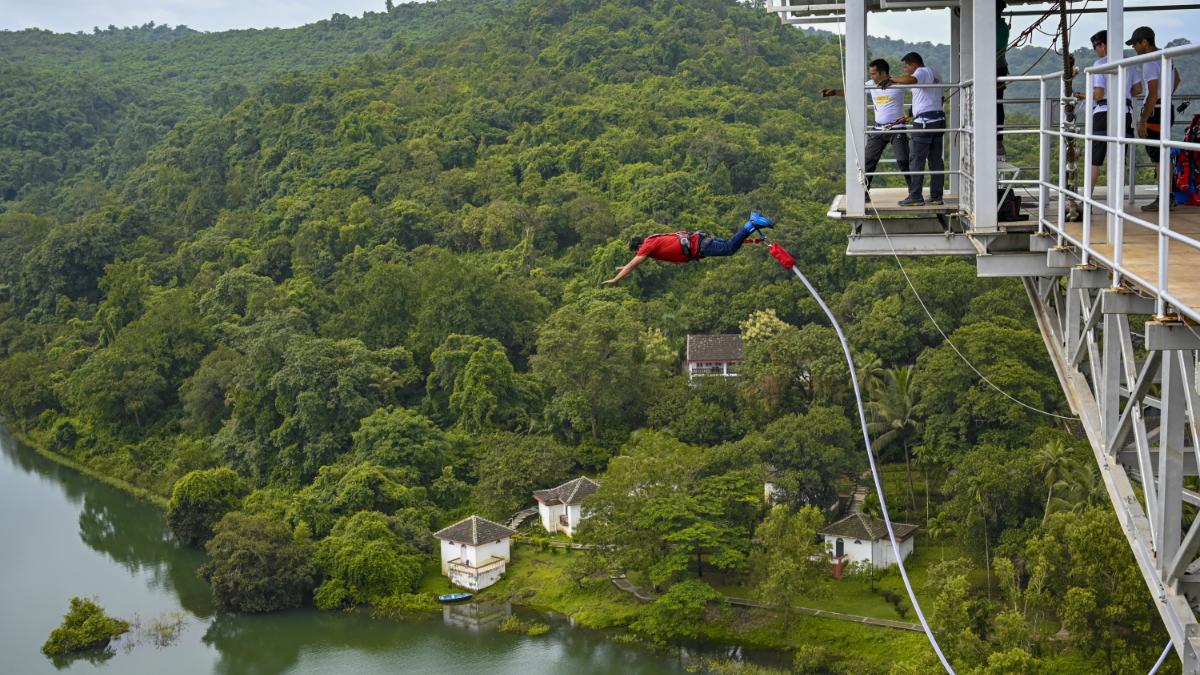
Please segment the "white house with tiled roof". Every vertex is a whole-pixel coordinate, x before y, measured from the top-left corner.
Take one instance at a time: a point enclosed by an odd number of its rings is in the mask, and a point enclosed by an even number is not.
[[[896,564],[895,553],[889,538],[885,521],[860,512],[856,512],[821,529],[818,533],[823,537],[837,576],[848,565],[861,562],[876,568],[886,568]],[[893,527],[902,557],[906,559],[912,553],[917,525],[893,522]]]
[[[689,381],[698,376],[713,376],[736,377],[744,355],[744,342],[739,334],[711,334],[709,335],[688,335],[687,344],[686,365]]]
[[[480,590],[497,582],[502,576],[510,559],[511,538],[515,533],[512,529],[478,516],[473,515],[435,533],[434,537],[441,541],[441,555],[442,571],[455,585],[472,590]]]
[[[582,508],[582,503],[584,499],[598,490],[600,484],[584,475],[554,488],[535,491],[533,495],[538,504],[539,515],[544,528],[551,533],[562,532],[571,537],[579,524],[586,516]]]

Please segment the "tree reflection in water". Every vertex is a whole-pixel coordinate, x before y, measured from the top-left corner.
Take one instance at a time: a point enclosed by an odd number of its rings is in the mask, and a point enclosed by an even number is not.
[[[115,491],[92,490],[85,493],[79,518],[80,538],[91,548],[107,555],[131,573],[146,573],[152,585],[174,594],[178,597],[183,608],[200,618],[209,618],[214,612],[215,608],[210,588],[196,573],[204,554],[180,547],[171,537],[161,513],[131,497]]]

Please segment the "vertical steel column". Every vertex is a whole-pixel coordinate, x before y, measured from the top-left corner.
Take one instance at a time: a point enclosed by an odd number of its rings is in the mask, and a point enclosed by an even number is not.
[[[1106,313],[1103,318],[1103,351],[1102,384],[1098,399],[1103,432],[1102,437],[1105,443],[1104,451],[1111,455],[1115,455],[1117,449],[1106,446],[1115,433],[1120,413],[1121,357],[1120,331],[1119,327],[1122,317],[1114,313]],[[1111,294],[1117,291],[1105,290],[1102,294]]]
[[[1158,293],[1156,299],[1156,314],[1162,317],[1165,313],[1164,294],[1169,292],[1169,239],[1164,231],[1170,229],[1170,214],[1169,209],[1174,199],[1171,191],[1172,179],[1171,149],[1162,142],[1171,140],[1173,80],[1174,69],[1172,59],[1166,55],[1160,58],[1160,76],[1159,80],[1161,113],[1161,125],[1158,174],[1158,222],[1157,241],[1158,263]]]
[[[964,2],[959,4],[957,20],[959,39],[958,60],[959,76],[957,82],[961,83],[971,79],[974,73],[972,59],[973,40],[972,19],[974,12],[974,3]],[[974,180],[973,159],[969,154],[974,143],[969,131],[961,131],[951,135],[958,137],[956,144],[959,160],[959,170],[969,172],[969,177],[960,176],[958,197],[960,208],[971,203],[967,191],[973,190]],[[959,119],[957,129],[970,129],[973,110],[968,108],[973,97],[970,89],[960,87],[955,98],[958,102]],[[974,227],[974,216],[969,211],[964,217],[968,226]]]
[[[1114,244],[1114,252],[1123,240],[1125,204],[1133,205],[1134,185],[1130,183],[1128,191],[1128,203],[1121,193],[1123,186],[1121,177],[1126,158],[1126,146],[1119,144],[1110,152],[1109,163],[1109,176],[1106,180],[1109,186],[1108,203],[1117,210],[1117,215],[1109,214],[1106,222],[1110,224],[1107,241]],[[1110,127],[1111,129],[1112,119],[1123,120],[1129,112],[1129,106],[1125,95],[1116,96],[1116,105],[1115,110],[1111,98],[1109,103]],[[1116,73],[1117,91],[1123,92],[1127,91],[1128,73],[1126,66],[1119,66]],[[1120,270],[1115,270],[1114,275],[1114,286],[1119,285],[1121,278]],[[1130,155],[1130,161],[1136,171],[1136,155]],[[1124,125],[1122,121],[1118,137],[1124,137]],[[1114,174],[1111,171],[1115,163],[1118,173]],[[1132,145],[1127,149],[1136,151],[1138,146]],[[1117,194],[1112,194],[1114,186]],[[1115,185],[1112,176],[1116,176]]]
[[[846,73],[845,103],[847,114],[847,126],[845,134],[845,180],[847,216],[865,216],[864,188],[859,182],[859,165],[865,158],[866,94],[863,84],[866,70],[866,0],[849,0],[846,5],[845,40],[846,57],[845,61]]]
[[[1083,203],[1082,222],[1083,234],[1081,255],[1082,263],[1086,265],[1090,263],[1090,256],[1089,252],[1092,245],[1092,206],[1086,199]],[[1093,134],[1102,135],[1106,131],[1094,129],[1092,112],[1094,104],[1094,89],[1086,80],[1084,84],[1085,98],[1085,107],[1084,134],[1085,138]],[[1089,139],[1084,141],[1084,164],[1086,168],[1084,172],[1084,182],[1082,194],[1086,197],[1091,197],[1095,186],[1091,177],[1092,143]],[[1085,75],[1085,80],[1089,79]]]
[[[1124,123],[1126,90],[1122,87],[1125,81],[1120,72],[1108,74],[1106,84],[1106,96],[1109,112],[1106,134],[1110,137],[1122,137],[1124,133]],[[1106,182],[1107,188],[1107,205],[1114,210],[1121,208],[1123,201],[1124,160],[1127,147],[1116,143],[1114,148],[1110,145],[1107,158]],[[1110,62],[1121,59],[1124,54],[1124,0],[1109,0],[1107,6],[1108,58]],[[1117,225],[1115,216],[1109,212],[1106,219],[1107,242],[1114,242],[1114,230]],[[1085,82],[1085,86],[1091,89],[1091,82]]]
[[[950,66],[949,81],[957,83],[962,81],[960,45],[961,39],[961,13],[958,7],[950,7]],[[947,135],[950,159],[949,168],[952,173],[948,176],[947,191],[960,196],[962,189],[962,180],[959,174],[962,166],[960,153],[962,145],[960,135],[956,133]],[[956,129],[962,128],[961,104],[962,99],[961,95],[953,95],[960,92],[952,92],[950,102],[949,127]]]
[[[1044,233],[1046,217],[1046,206],[1049,200],[1050,192],[1045,183],[1049,179],[1051,150],[1049,134],[1051,111],[1046,92],[1047,83],[1045,79],[1038,80],[1039,90],[1039,134],[1038,138],[1039,150],[1038,177],[1039,181],[1038,192],[1038,234]],[[1059,240],[1061,246],[1061,234]]]
[[[1158,534],[1156,555],[1159,574],[1165,577],[1180,545],[1182,534],[1183,451],[1185,416],[1185,379],[1181,369],[1186,367],[1183,352],[1179,350],[1165,350],[1162,355],[1161,384],[1161,417],[1159,433],[1159,462],[1157,479],[1159,507],[1157,513],[1158,525],[1155,529]],[[1143,482],[1153,480],[1155,476],[1143,476]]]
[[[974,136],[973,143],[974,192],[973,197],[975,230],[995,231],[997,226],[998,193],[997,189],[996,88],[996,0],[981,0],[974,3],[972,26],[973,38],[973,53],[972,57],[974,82],[973,109]]]

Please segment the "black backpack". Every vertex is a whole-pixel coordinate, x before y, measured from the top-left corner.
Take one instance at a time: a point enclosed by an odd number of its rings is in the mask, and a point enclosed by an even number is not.
[[[1022,204],[1020,199],[1016,194],[1014,190],[1009,189],[1001,191],[997,217],[998,222],[1009,222],[1025,220],[1026,216],[1021,210]]]

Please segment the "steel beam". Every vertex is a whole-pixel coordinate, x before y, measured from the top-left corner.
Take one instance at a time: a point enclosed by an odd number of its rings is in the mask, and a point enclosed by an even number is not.
[[[1066,359],[1064,326],[1055,306],[1046,301],[1054,296],[1038,293],[1036,279],[1023,280],[1045,344],[1064,392],[1089,440],[1106,489],[1150,595],[1179,654],[1186,674],[1198,673],[1200,626],[1184,592],[1185,585],[1200,581],[1200,575],[1180,575],[1177,570],[1193,567],[1188,559],[1200,533],[1183,533],[1177,517],[1188,494],[1182,489],[1182,476],[1191,468],[1196,449],[1183,446],[1182,433],[1185,417],[1180,391],[1188,388],[1181,370],[1192,365],[1189,352],[1151,351],[1145,363],[1137,364],[1127,316],[1109,311],[1104,318],[1102,367],[1096,371],[1102,384],[1098,387]],[[1140,412],[1150,382],[1163,366],[1164,385],[1162,430],[1155,434],[1146,434]],[[1122,375],[1112,372],[1119,361],[1125,381],[1136,381],[1117,429],[1112,429],[1113,406],[1119,403],[1119,383]],[[1128,300],[1116,292],[1101,290],[1101,312]],[[1141,489],[1135,488],[1127,466],[1138,466],[1136,473],[1142,480]],[[1132,430],[1136,449],[1124,449],[1120,436],[1127,438]],[[1148,441],[1155,435],[1158,442],[1152,453]],[[1080,289],[1068,287],[1068,295]],[[1120,453],[1109,449],[1120,446]]]
[[[849,256],[886,256],[894,253],[906,256],[945,256],[952,255],[973,256],[977,254],[977,250],[966,236],[959,234],[903,234],[890,235],[890,239],[882,236],[859,235],[850,237],[846,252]]]
[[[977,256],[977,274],[981,277],[1018,277],[1061,276],[1069,273],[1069,268],[1052,268],[1048,266],[1045,254],[1034,253],[1006,253],[1004,254],[982,255]]]
[[[1154,303],[1153,299],[1135,294],[1124,289],[1111,289],[1103,292],[1101,310],[1105,314],[1135,314],[1148,315],[1154,312]]]
[[[1170,322],[1148,321],[1145,326],[1145,346],[1147,350],[1161,351],[1166,350],[1200,350],[1200,333],[1197,329],[1180,322]]]

